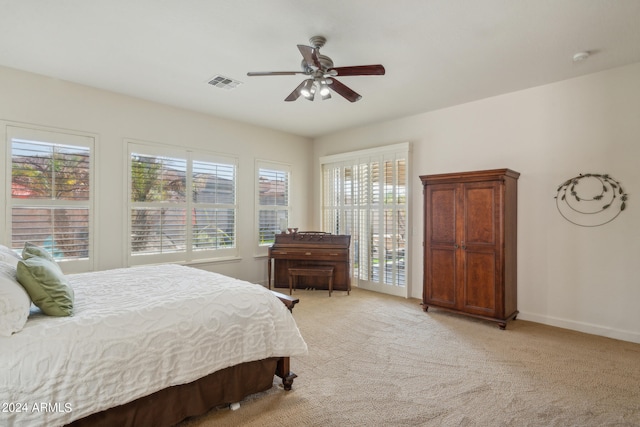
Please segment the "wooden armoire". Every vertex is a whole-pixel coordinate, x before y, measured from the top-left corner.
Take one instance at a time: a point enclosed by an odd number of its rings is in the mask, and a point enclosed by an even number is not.
[[[426,312],[430,306],[496,322],[501,329],[506,329],[507,321],[517,316],[517,180],[520,173],[507,169],[490,170],[420,176],[424,189],[424,259],[423,308]]]

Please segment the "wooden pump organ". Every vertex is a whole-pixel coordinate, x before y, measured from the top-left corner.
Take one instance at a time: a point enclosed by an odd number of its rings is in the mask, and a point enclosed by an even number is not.
[[[272,285],[272,270],[274,288],[288,287],[291,293],[293,280],[295,280],[295,287],[302,289],[310,288],[319,289],[328,289],[331,296],[331,290],[340,290],[350,292],[351,288],[349,261],[349,255],[350,235],[337,235],[321,232],[295,232],[288,234],[275,234],[275,243],[269,248],[268,257],[268,278],[269,290]],[[329,271],[329,281],[324,273]]]

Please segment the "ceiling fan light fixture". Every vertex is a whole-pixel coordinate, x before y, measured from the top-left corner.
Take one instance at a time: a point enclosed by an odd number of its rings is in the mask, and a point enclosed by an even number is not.
[[[319,88],[319,92],[323,99],[327,99],[330,98],[330,90],[325,80],[318,80],[317,83]]]
[[[304,97],[309,100],[313,100],[314,98],[315,91],[314,80],[312,79],[306,79],[303,86],[300,90],[300,94]]]

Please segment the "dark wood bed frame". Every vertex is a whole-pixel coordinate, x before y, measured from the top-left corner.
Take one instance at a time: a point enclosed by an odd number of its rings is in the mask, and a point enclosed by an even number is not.
[[[293,381],[298,376],[290,371],[290,357],[275,357],[272,358],[248,362],[226,368],[187,384],[172,386],[122,405],[93,414],[72,422],[69,426],[77,427],[146,426],[167,427],[176,425],[187,418],[204,414],[213,408],[237,402],[252,394],[268,390],[273,386],[273,376],[281,377],[284,390],[291,390]],[[292,312],[299,299],[271,290]]]

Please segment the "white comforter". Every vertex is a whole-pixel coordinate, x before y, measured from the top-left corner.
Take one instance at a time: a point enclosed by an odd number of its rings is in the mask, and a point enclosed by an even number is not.
[[[160,265],[78,274],[67,276],[75,292],[74,316],[58,318],[32,313],[23,330],[10,337],[0,337],[0,426],[51,426],[62,425],[95,412],[119,405],[172,385],[187,383],[223,368],[244,362],[276,356],[299,356],[307,353],[307,347],[290,313],[283,304],[264,287],[202,270],[175,265]]]

